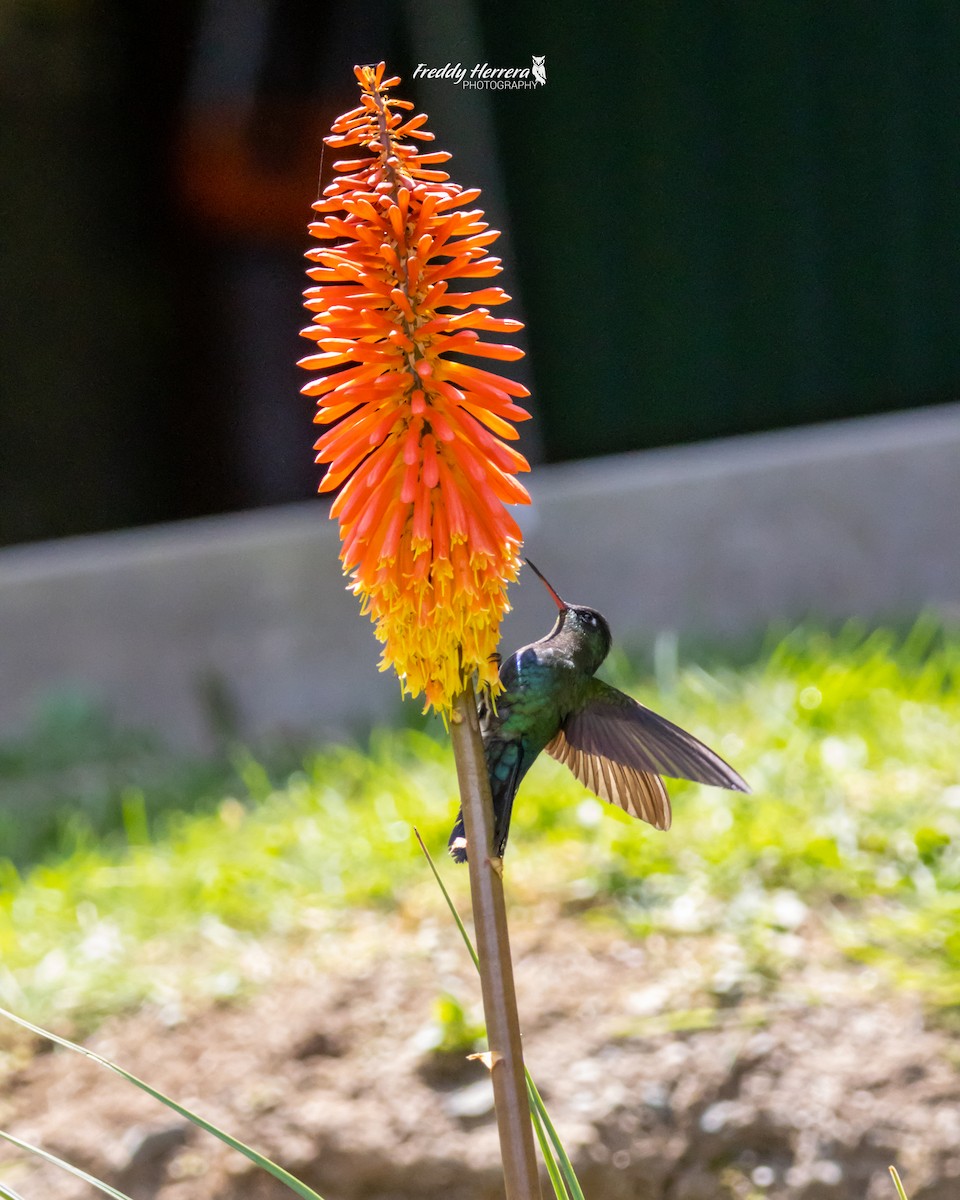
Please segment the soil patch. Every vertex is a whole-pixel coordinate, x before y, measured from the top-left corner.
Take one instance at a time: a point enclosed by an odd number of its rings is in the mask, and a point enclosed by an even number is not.
[[[697,969],[710,948],[698,939],[632,941],[620,932],[556,913],[521,922],[513,938],[527,1060],[580,1175],[588,1200],[711,1200],[767,1196],[775,1200],[894,1200],[887,1165],[899,1166],[912,1200],[955,1200],[960,1194],[960,1075],[957,1046],[947,1031],[928,1024],[917,1001],[892,995],[871,977],[836,960],[810,939],[792,969],[762,994],[705,995]],[[270,983],[249,999],[172,1019],[157,1008],[109,1020],[88,1044],[287,1166],[329,1200],[494,1200],[501,1197],[491,1090],[483,1066],[430,1050],[432,1001],[444,992],[474,1006],[480,987],[447,923],[368,915],[307,945],[274,949]],[[94,1064],[58,1049],[6,1067],[0,1098],[0,1126],[81,1166],[142,1200],[286,1200],[292,1194],[241,1157]],[[0,1179],[30,1200],[87,1200],[91,1187],[6,1148],[0,1152]]]

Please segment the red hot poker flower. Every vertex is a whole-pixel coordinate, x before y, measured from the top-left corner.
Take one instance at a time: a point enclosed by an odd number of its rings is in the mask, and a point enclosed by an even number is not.
[[[356,69],[362,104],[338,119],[325,142],[336,150],[361,146],[368,155],[334,164],[339,176],[312,207],[322,215],[309,232],[330,245],[309,250],[311,286],[304,295],[314,323],[302,332],[318,346],[300,365],[323,373],[302,389],[318,399],[317,423],[331,426],[316,443],[317,461],[328,464],[320,492],[343,486],[330,511],[340,525],[342,565],[384,645],[380,670],[395,667],[405,693],[426,696],[426,704],[445,714],[473,671],[485,685],[498,687],[494,660],[501,618],[508,609],[506,586],[518,576],[521,533],[504,505],[530,502],[515,473],[530,469],[524,457],[504,442],[518,437],[512,423],[530,417],[514,400],[529,394],[521,385],[460,358],[519,359],[523,351],[479,335],[509,333],[523,327],[517,321],[492,317],[489,307],[510,299],[498,286],[452,291],[450,281],[484,279],[500,273],[500,261],[486,253],[499,234],[487,227],[481,209],[467,209],[480,190],[460,188],[435,166],[451,158],[445,151],[424,152],[415,142],[431,141],[423,116],[402,117],[413,104],[386,95],[399,78],[384,79],[384,64]]]

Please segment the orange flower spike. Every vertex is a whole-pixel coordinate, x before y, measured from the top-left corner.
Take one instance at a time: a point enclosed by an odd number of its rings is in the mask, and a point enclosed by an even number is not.
[[[314,321],[303,333],[315,346],[300,365],[320,374],[302,389],[317,400],[316,422],[327,428],[316,444],[317,461],[328,465],[320,491],[343,486],[330,511],[340,525],[342,564],[383,645],[381,669],[395,668],[405,693],[425,696],[426,704],[445,715],[470,674],[476,672],[482,684],[498,687],[494,656],[502,616],[508,609],[506,588],[519,571],[520,531],[504,505],[530,501],[514,474],[528,469],[526,461],[503,441],[517,438],[512,423],[530,416],[513,400],[529,394],[521,385],[452,356],[511,361],[522,352],[493,338],[523,328],[518,321],[490,316],[489,307],[510,300],[496,285],[452,292],[448,281],[490,277],[500,273],[500,261],[486,252],[499,235],[473,205],[480,190],[462,188],[436,167],[451,158],[445,151],[423,151],[417,143],[433,141],[423,114],[409,115],[413,105],[388,94],[400,82],[380,65],[355,68],[361,103],[334,123],[328,146],[365,154],[335,163],[336,177],[313,207],[317,216],[308,230],[322,245],[308,252],[310,285],[304,299]]]

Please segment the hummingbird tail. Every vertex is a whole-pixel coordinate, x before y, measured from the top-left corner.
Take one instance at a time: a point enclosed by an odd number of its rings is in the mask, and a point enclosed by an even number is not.
[[[498,857],[503,857],[507,840],[514,796],[510,795],[504,804],[498,803],[498,797],[494,798],[494,829],[493,844]],[[461,808],[448,840],[448,851],[455,862],[462,864],[468,862],[467,845],[462,809]]]
[[[516,792],[514,787],[502,795],[494,794],[494,819],[493,842],[496,853],[501,859],[503,858],[508,837],[514,797]]]
[[[461,809],[448,841],[448,850],[454,861],[458,863],[467,863],[467,847],[462,809]]]
[[[486,758],[490,779],[493,807],[493,849],[496,856],[502,859],[508,836],[514,798],[523,774],[522,766],[524,757],[522,748],[517,741],[496,739],[485,744]],[[448,849],[455,862],[462,863],[468,861],[467,846],[462,807],[448,841]]]

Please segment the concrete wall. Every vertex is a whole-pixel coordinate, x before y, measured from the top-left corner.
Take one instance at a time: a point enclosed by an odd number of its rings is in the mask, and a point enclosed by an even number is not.
[[[748,634],[774,620],[858,615],[870,619],[909,617],[925,605],[960,606],[960,404],[932,409],[542,468],[529,477],[534,507],[519,511],[528,553],[567,599],[596,606],[608,616],[616,637],[649,637],[663,628],[719,638]],[[12,733],[51,692],[70,686],[104,700],[123,723],[153,727],[177,741],[202,746],[209,736],[208,693],[218,687],[231,698],[245,733],[282,727],[331,731],[397,712],[398,684],[376,670],[379,647],[339,573],[337,532],[319,503],[0,551],[0,737]],[[536,581],[522,577],[503,636],[510,648],[547,631],[553,608]]]

